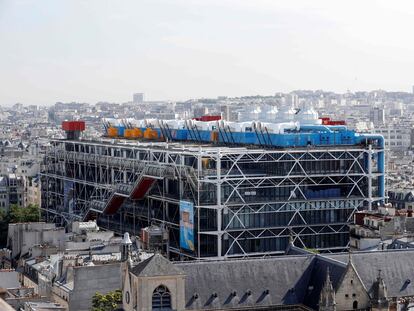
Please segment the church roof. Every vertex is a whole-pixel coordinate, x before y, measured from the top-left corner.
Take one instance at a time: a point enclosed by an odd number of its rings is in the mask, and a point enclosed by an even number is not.
[[[414,249],[403,249],[401,250],[390,250],[378,252],[358,252],[352,253],[352,261],[354,266],[366,288],[370,290],[373,284],[376,280],[378,276],[378,270],[381,270],[381,275],[387,288],[389,297],[397,297],[410,296],[414,295]],[[335,259],[344,263],[348,263],[348,255],[344,254],[330,254],[329,257]]]
[[[350,256],[346,253],[339,254],[311,254],[237,260],[182,262],[172,263],[158,253],[132,268],[132,273],[138,276],[158,276],[181,275],[185,276],[185,302],[187,310],[228,309],[237,308],[268,307],[280,305],[296,305],[301,304],[313,308],[317,308],[319,297],[329,268],[329,274],[332,285],[335,290],[339,287],[344,274],[349,267],[348,262]],[[358,252],[352,253],[352,265],[368,292],[373,299],[373,287],[381,269],[381,276],[387,289],[388,297],[395,297],[414,296],[414,249],[403,249],[372,252]]]
[[[314,260],[314,263],[310,280],[308,286],[308,291],[306,297],[305,295],[304,304],[313,308],[316,309],[319,301],[319,296],[325,282],[328,268],[331,281],[334,289],[338,288],[339,282],[346,269],[346,264],[336,260],[325,257],[322,255],[317,255]]]
[[[134,275],[148,277],[157,276],[180,275],[184,274],[182,270],[177,266],[173,264],[167,259],[160,254],[158,252],[149,258],[139,263],[130,270]]]
[[[233,307],[267,306],[297,304],[303,303],[312,269],[313,255],[310,256],[285,256],[276,258],[233,260],[206,262],[177,263],[176,265],[182,269],[186,275],[186,309],[209,309],[214,308],[225,309]]]
[[[306,249],[295,246],[293,243],[289,243],[288,246],[285,251],[285,255],[310,255],[315,254],[310,251]]]

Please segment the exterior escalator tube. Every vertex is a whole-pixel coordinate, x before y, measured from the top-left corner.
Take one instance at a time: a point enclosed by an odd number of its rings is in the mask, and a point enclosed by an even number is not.
[[[379,203],[384,204],[385,194],[385,147],[384,137],[382,135],[372,134],[363,134],[364,139],[367,140],[373,140],[377,142],[377,143],[376,147],[379,148],[378,154],[377,165],[377,169],[379,174],[380,174],[378,178],[378,195],[381,199],[382,198]]]

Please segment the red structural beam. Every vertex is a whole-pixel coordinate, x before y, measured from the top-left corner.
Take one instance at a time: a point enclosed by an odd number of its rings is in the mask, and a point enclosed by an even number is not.
[[[131,197],[134,200],[139,200],[144,198],[148,191],[153,185],[155,183],[155,179],[145,177],[145,178],[142,179],[135,189],[134,189],[132,194]]]
[[[85,129],[85,121],[63,121],[62,124],[62,129],[65,131],[84,131]]]
[[[213,121],[221,120],[221,116],[219,115],[204,115],[206,116],[196,117],[198,118],[193,118],[193,120],[206,122]]]
[[[108,204],[104,211],[104,214],[108,215],[112,215],[116,213],[122,205],[124,201],[126,198],[122,196],[120,196],[114,195],[110,200],[108,203]]]
[[[346,125],[346,122],[343,120],[332,120],[328,117],[324,117],[320,118],[322,120],[322,124],[325,125]]]

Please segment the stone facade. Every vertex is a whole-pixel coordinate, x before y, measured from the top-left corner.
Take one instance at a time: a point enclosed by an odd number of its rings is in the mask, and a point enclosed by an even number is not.
[[[172,309],[178,311],[185,311],[185,276],[174,267],[169,275],[157,275],[157,268],[155,267],[161,264],[174,266],[160,255],[156,254],[148,260],[150,265],[154,263],[155,269],[144,269],[139,273],[128,267],[126,270],[126,276],[124,282],[123,301],[124,311],[149,311],[153,310],[153,299],[154,293],[159,286],[167,289]],[[155,263],[153,262],[161,259],[160,262]]]
[[[349,261],[345,273],[342,278],[337,289],[335,294],[337,310],[343,310],[368,309],[370,306],[370,298],[367,290],[362,282],[351,261]]]
[[[185,311],[185,306],[184,277],[137,277],[133,275],[131,277],[132,286],[125,284],[126,288],[123,299],[123,303],[125,311],[134,311],[132,310],[148,311],[152,311],[152,297],[155,289],[160,286],[164,286],[169,290],[171,297],[171,306],[173,310],[181,311]],[[128,304],[126,301],[126,292],[130,292],[131,297]],[[128,290],[128,288],[137,289],[142,289],[140,290]],[[135,305],[137,309],[133,309]]]
[[[99,265],[83,266],[69,266],[66,270],[66,282],[63,284],[55,281],[51,290],[53,299],[63,305],[67,305],[69,311],[89,311],[92,305],[92,298],[95,293],[98,292],[105,294],[109,292],[121,289],[122,280],[121,271],[121,263],[117,262]]]

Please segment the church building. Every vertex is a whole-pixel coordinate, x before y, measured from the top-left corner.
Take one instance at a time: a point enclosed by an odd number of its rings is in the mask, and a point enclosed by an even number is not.
[[[179,311],[192,310],[308,310],[334,311],[351,310],[406,310],[414,296],[414,288],[410,281],[414,276],[414,250],[393,250],[377,252],[361,252],[349,254],[313,254],[291,245],[286,255],[278,257],[216,261],[172,262],[158,253],[146,260],[134,265],[130,259],[124,261],[123,309],[128,311],[173,310]]]

